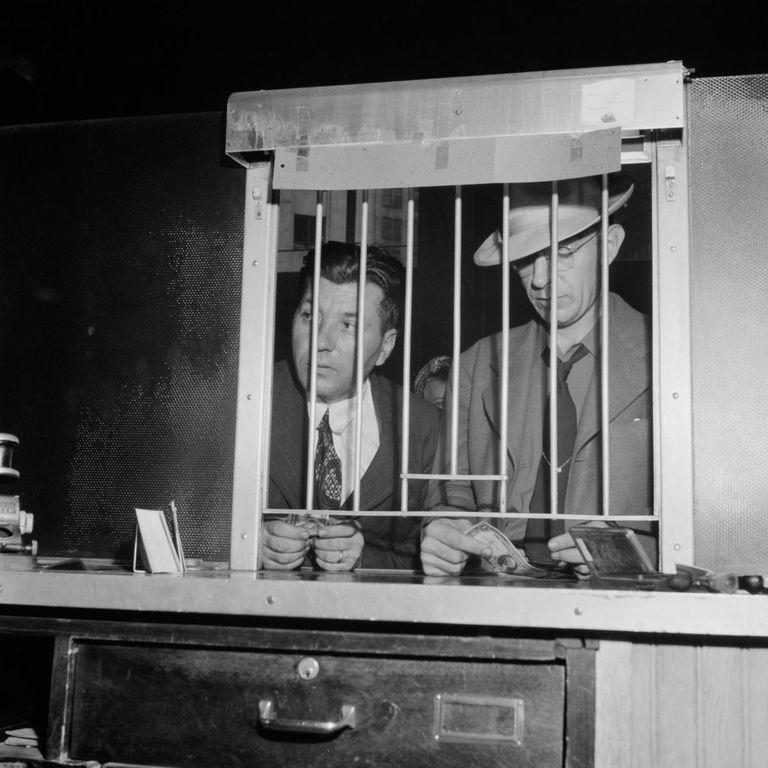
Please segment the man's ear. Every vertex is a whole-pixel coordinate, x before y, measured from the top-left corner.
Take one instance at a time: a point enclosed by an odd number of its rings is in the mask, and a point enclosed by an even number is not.
[[[397,332],[395,328],[391,328],[384,333],[384,334],[379,354],[375,363],[375,366],[380,366],[384,364],[393,350],[397,339]]]
[[[625,237],[625,230],[620,224],[611,224],[608,228],[608,263],[611,264],[618,254]]]

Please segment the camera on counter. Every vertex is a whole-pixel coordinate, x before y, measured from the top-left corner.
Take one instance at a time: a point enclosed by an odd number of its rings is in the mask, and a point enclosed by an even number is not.
[[[8,495],[0,493],[0,555],[13,554],[19,554],[33,556],[37,554],[37,543],[31,536],[34,521],[33,515],[22,510],[19,495]],[[19,472],[12,467],[13,452],[19,444],[19,440],[16,436],[5,433],[0,433],[0,483],[9,483],[19,479]]]

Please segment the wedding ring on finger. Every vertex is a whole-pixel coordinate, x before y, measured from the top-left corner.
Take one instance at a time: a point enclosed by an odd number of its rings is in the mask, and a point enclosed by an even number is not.
[[[338,559],[334,563],[339,564],[343,561],[344,557],[343,550],[339,550],[341,551],[338,551]]]

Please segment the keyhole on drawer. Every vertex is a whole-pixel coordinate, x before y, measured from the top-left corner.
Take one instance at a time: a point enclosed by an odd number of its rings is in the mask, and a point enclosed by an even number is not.
[[[315,678],[319,672],[319,664],[316,659],[309,657],[304,657],[299,662],[297,666],[297,673],[299,677],[305,680],[310,680]]]

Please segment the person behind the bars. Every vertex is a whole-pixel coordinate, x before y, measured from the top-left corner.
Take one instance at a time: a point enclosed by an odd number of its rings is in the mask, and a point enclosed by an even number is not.
[[[356,567],[418,569],[419,518],[387,516],[349,516],[355,484],[356,408],[357,393],[356,358],[360,246],[332,241],[322,246],[318,305],[316,407],[313,508],[328,511],[331,521],[326,525],[291,524],[286,518],[267,519],[263,527],[261,554],[264,568],[292,569],[311,562],[324,571],[347,571]],[[401,480],[402,389],[374,371],[387,360],[394,349],[403,312],[405,270],[397,259],[376,245],[367,250],[364,318],[361,464],[359,510],[401,510]],[[270,509],[304,509],[306,504],[313,293],[314,251],[308,252],[301,272],[299,302],[292,321],[292,360],[277,362],[274,375],[269,488]],[[409,395],[409,472],[426,473],[431,471],[439,430],[439,410],[416,395]],[[416,479],[408,483],[408,509],[423,510],[426,481]]]
[[[535,320],[509,330],[508,385],[508,442],[505,470],[509,476],[506,502],[500,510],[498,481],[432,481],[428,493],[426,509],[534,513],[550,513],[549,462],[557,461],[558,483],[557,511],[561,514],[602,514],[600,370],[600,320],[601,183],[593,177],[559,182],[557,297],[552,296],[550,260],[551,183],[511,185],[510,191],[508,255],[535,312]],[[609,352],[608,362],[610,478],[609,514],[649,514],[652,508],[652,451],[649,422],[651,412],[648,319],[612,292],[608,298]],[[502,333],[482,339],[461,355],[458,409],[457,474],[500,474],[500,398],[502,382]],[[470,555],[485,555],[484,546],[464,532],[478,519],[438,515],[424,527],[421,551],[423,570],[429,575],[461,573]],[[579,574],[587,570],[562,521],[516,518],[489,520],[525,549],[532,562],[569,562]],[[549,327],[551,306],[557,302],[557,456],[549,452]],[[451,472],[451,398],[450,380],[443,411],[443,428],[434,473]],[[502,237],[497,231],[485,240],[474,255],[476,265],[501,264]],[[609,215],[628,201],[634,188],[625,176],[609,180]],[[615,260],[626,234],[622,226],[610,222],[607,233],[608,262]],[[644,546],[653,549],[653,540],[645,536]]]

